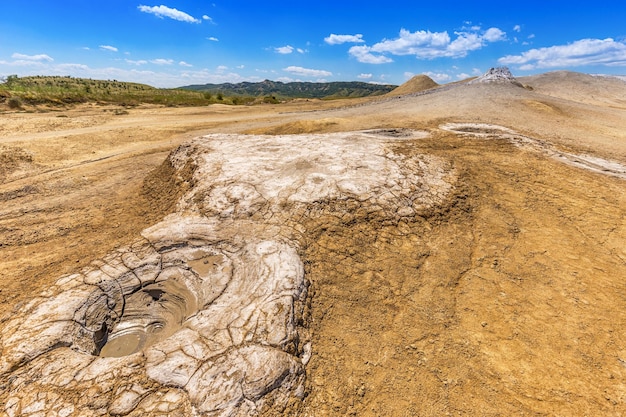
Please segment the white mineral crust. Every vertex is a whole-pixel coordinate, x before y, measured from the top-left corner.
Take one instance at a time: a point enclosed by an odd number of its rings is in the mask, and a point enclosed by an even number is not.
[[[189,163],[195,166],[190,189],[178,202],[177,211],[143,232],[132,245],[117,250],[78,273],[62,277],[37,298],[15,308],[11,316],[0,321],[0,402],[8,416],[180,415],[233,416],[257,415],[269,407],[279,411],[290,399],[304,396],[305,366],[313,351],[302,323],[308,287],[298,250],[312,218],[321,214],[344,217],[353,215],[343,204],[353,203],[396,221],[444,201],[456,178],[453,170],[437,157],[394,152],[395,143],[416,138],[409,135],[395,138],[367,131],[337,134],[281,136],[212,135],[198,138],[178,148],[168,159],[179,175]]]

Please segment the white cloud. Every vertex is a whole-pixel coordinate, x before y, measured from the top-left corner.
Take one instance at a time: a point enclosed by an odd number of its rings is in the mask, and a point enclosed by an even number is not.
[[[11,58],[22,61],[41,62],[45,61],[48,62],[53,62],[54,60],[50,56],[45,54],[31,55],[27,55],[18,53],[14,53]]]
[[[192,67],[194,66],[184,61],[180,61],[179,64],[179,66],[188,67]]]
[[[170,65],[174,63],[175,62],[171,59],[164,59],[160,58],[158,59],[154,59],[150,61],[152,63],[158,65]]]
[[[483,37],[486,41],[491,42],[503,41],[506,40],[506,33],[499,29],[494,27],[495,28],[490,28],[486,30],[483,36]]]
[[[219,39],[215,37],[208,37],[207,40],[213,41],[215,42],[219,42]]]
[[[311,69],[295,66],[290,66],[283,69],[283,71],[298,75],[309,77],[323,77],[332,76],[331,72],[323,70]]]
[[[422,74],[426,75],[432,79],[437,82],[445,82],[450,80],[451,76],[450,75],[446,73],[442,73],[432,72],[428,71],[430,72],[425,72]]]
[[[102,50],[105,50],[113,52],[118,52],[118,48],[114,47],[115,46],[105,45],[101,45],[98,47]]]
[[[518,25],[516,25],[513,27],[513,31],[518,32],[518,33],[521,32],[521,27],[518,23]]]
[[[362,39],[363,35],[362,34],[350,35],[343,35],[331,34],[323,40],[330,45],[334,45],[346,43],[362,43],[365,41]]]
[[[393,62],[386,54],[401,56],[412,55],[419,59],[432,59],[444,57],[457,58],[465,57],[469,52],[480,49],[490,42],[506,40],[506,33],[498,28],[490,28],[482,32],[479,27],[474,26],[465,31],[455,32],[456,37],[452,39],[447,31],[441,32],[421,31],[411,32],[405,29],[401,29],[399,35],[396,39],[386,39],[371,46],[353,46],[349,51],[350,55],[354,56],[359,62],[376,64]]]
[[[210,16],[206,15],[204,15],[203,14],[202,19],[206,21],[213,22],[213,20]]]
[[[367,46],[354,46],[349,49],[349,54],[357,59],[360,63],[380,64],[393,62],[393,60],[383,55],[375,55],[371,53],[372,48]]]
[[[358,75],[357,78],[362,79],[371,79],[373,76],[373,74],[369,73],[362,73]]]
[[[200,23],[201,21],[186,13],[173,8],[168,7],[163,5],[157,6],[149,6],[141,5],[137,8],[142,12],[152,14],[160,18],[168,17],[174,20],[190,23]]]
[[[148,61],[144,60],[133,60],[128,59],[124,60],[129,64],[132,65],[141,66],[139,65],[144,65],[148,63]]]
[[[626,43],[616,41],[611,38],[605,39],[584,39],[576,41],[566,45],[559,45],[528,50],[520,55],[508,55],[499,59],[498,62],[505,65],[518,65],[521,70],[530,70],[540,68],[556,68],[573,67],[591,65],[614,66],[626,66]]]
[[[301,54],[303,54],[307,51],[301,48],[297,48],[296,51]]]
[[[228,70],[228,67],[224,65],[220,65],[216,67],[216,72],[221,73],[226,72],[224,71]]]
[[[60,64],[56,66],[56,68],[64,70],[72,71],[76,71],[78,70],[82,71],[87,70],[90,68],[88,66],[84,64],[72,63],[63,63],[65,64]]]
[[[291,54],[294,50],[293,46],[287,45],[286,46],[274,48],[275,52],[279,53],[280,54]]]
[[[11,62],[5,61],[0,61],[0,65],[5,65],[13,67],[29,67],[42,68],[46,67],[46,63],[40,61],[24,60],[16,60]],[[38,74],[28,74],[31,75],[40,75]]]
[[[465,73],[460,73],[456,75],[456,77],[459,81],[460,80],[466,79],[472,77],[469,74]]]

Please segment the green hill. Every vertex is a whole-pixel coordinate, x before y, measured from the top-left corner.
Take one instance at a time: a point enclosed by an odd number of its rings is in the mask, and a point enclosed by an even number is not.
[[[216,102],[225,102],[225,104],[235,104],[222,97],[222,101],[201,92],[178,89],[161,89],[138,83],[122,82],[115,80],[97,80],[59,76],[37,76],[19,77],[12,75],[7,77],[0,85],[0,104],[5,104],[10,108],[17,109],[25,105],[62,105],[94,102],[124,105],[135,105],[143,103],[170,105],[204,105]]]
[[[325,99],[340,98],[350,98],[383,95],[398,87],[394,85],[383,85],[360,82],[332,82],[324,83],[302,82],[293,82],[285,83],[278,81],[264,80],[266,81],[254,83],[250,82],[194,85],[185,86],[180,88],[187,90],[207,92],[213,94],[222,94],[236,96],[273,96],[280,99],[299,98],[321,98]]]
[[[162,89],[143,84],[113,80],[98,80],[60,76],[34,76],[20,77],[11,75],[0,81],[0,106],[18,110],[26,106],[46,106],[67,105],[91,102],[129,106],[145,103],[173,106],[193,106],[217,103],[228,104],[247,104],[274,103],[294,98],[321,98],[328,99],[362,97],[386,94],[397,86],[379,85],[360,82],[342,82],[322,83],[300,82],[285,83],[266,80],[259,83],[215,84],[195,85],[171,89]]]

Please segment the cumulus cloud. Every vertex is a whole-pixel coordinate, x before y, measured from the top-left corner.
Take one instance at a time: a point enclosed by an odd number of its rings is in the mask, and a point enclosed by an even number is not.
[[[283,69],[283,71],[302,76],[311,77],[324,77],[331,76],[333,72],[326,71],[324,70],[310,69],[297,66],[290,66]]]
[[[358,75],[357,78],[362,79],[371,79],[373,76],[373,74],[369,73],[362,73]]]
[[[84,71],[89,69],[88,65],[76,63],[63,63],[65,64],[60,64],[56,66],[56,68],[61,70],[76,71]]]
[[[362,43],[365,41],[362,39],[363,35],[362,34],[346,35],[331,34],[323,40],[330,45],[336,45],[346,43]]]
[[[186,67],[192,67],[194,66],[184,61],[180,61],[179,64],[179,66]]]
[[[360,62],[365,63],[376,64],[380,64],[393,62],[393,59],[386,56],[380,54],[376,55],[371,53],[372,48],[365,46],[354,46],[349,49],[349,54],[354,57]]]
[[[148,63],[146,60],[133,60],[127,59],[125,60],[128,64],[132,65],[141,66],[139,65],[144,65]]]
[[[213,22],[213,20],[210,16],[206,15],[204,15],[203,14],[202,19],[206,21]]]
[[[518,32],[518,33],[521,32],[521,27],[520,25],[516,25],[513,27],[513,31]]]
[[[151,6],[141,5],[137,8],[142,12],[152,14],[160,18],[168,17],[174,20],[190,23],[201,23],[201,20],[197,19],[190,15],[186,13],[173,8],[168,7],[163,5],[157,6]]]
[[[287,46],[273,48],[275,52],[281,54],[290,54],[294,52],[294,51],[303,54],[307,51],[301,48],[294,48],[294,47],[290,45],[285,45]]]
[[[506,33],[498,28],[493,27],[483,31],[478,27],[471,27],[464,31],[454,32],[454,39],[446,32],[434,32],[422,30],[411,32],[405,29],[401,29],[398,37],[394,39],[386,39],[371,46],[364,45],[354,46],[349,50],[349,54],[354,57],[360,62],[378,64],[393,62],[387,55],[394,55],[398,56],[413,55],[419,59],[432,59],[444,57],[455,58],[465,57],[469,52],[480,49],[488,43],[506,40]]]
[[[152,63],[158,65],[170,65],[174,63],[175,62],[171,59],[164,59],[160,58],[158,59],[154,59],[150,61]]]
[[[102,50],[105,50],[113,52],[118,52],[118,48],[114,47],[115,46],[105,45],[101,45],[98,47]]]
[[[486,41],[490,42],[494,42],[506,40],[506,33],[499,29],[494,27],[495,28],[490,28],[484,33],[483,37]]]
[[[21,61],[42,62],[53,62],[54,60],[49,55],[43,54],[31,55],[27,55],[19,53],[14,53],[11,58]]]
[[[592,65],[613,66],[626,66],[626,43],[617,41],[611,38],[604,39],[583,39],[564,45],[559,45],[541,48],[531,49],[519,55],[508,55],[499,59],[498,62],[504,65],[518,65],[521,70],[530,70],[535,69],[572,67]]]
[[[279,53],[280,54],[291,54],[294,50],[293,46],[287,45],[286,46],[274,48],[275,52]]]
[[[432,79],[437,82],[445,82],[450,80],[451,78],[450,74],[444,73],[432,72],[428,71],[430,72],[425,72],[422,74],[426,75]]]

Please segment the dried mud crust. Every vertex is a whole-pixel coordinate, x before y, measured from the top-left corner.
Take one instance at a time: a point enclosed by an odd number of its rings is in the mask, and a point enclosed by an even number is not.
[[[57,415],[85,409],[85,398],[75,394],[97,383],[101,400],[84,415],[131,414],[185,413],[189,403],[194,413],[210,416],[268,415],[290,409],[305,395],[304,370],[312,353],[305,311],[308,287],[300,252],[337,221],[349,228],[363,222],[394,226],[446,204],[458,178],[453,166],[439,157],[414,152],[409,143],[415,141],[413,134],[392,135],[367,132],[348,132],[324,135],[256,136],[213,134],[179,146],[143,185],[147,196],[171,192],[179,198],[151,198],[162,211],[173,207],[173,214],[141,232],[144,240],[114,251],[78,273],[59,278],[48,290],[13,312],[4,322],[0,371],[5,381],[5,411],[10,415],[31,415],[41,407],[53,408]],[[46,376],[30,383],[29,375],[42,372]],[[133,382],[119,387],[119,374]]]
[[[11,146],[4,146],[0,145],[0,185],[9,179],[17,172],[23,169],[27,169],[31,167],[33,163],[33,156],[22,148]]]
[[[622,181],[568,166],[531,151],[519,149],[506,141],[468,141],[442,132],[413,145],[421,152],[451,158],[460,174],[453,199],[445,208],[393,226],[370,221],[321,229],[303,255],[312,296],[310,322],[314,354],[307,368],[308,396],[296,415],[305,416],[356,415],[360,416],[529,415],[540,413],[578,415],[591,412],[607,415],[623,412],[626,392],[620,382],[626,375],[623,359],[626,340],[618,330],[626,321],[621,290],[625,285],[617,277],[626,273],[626,253],[619,243],[626,228]],[[604,186],[609,190],[600,204],[592,197]]]

